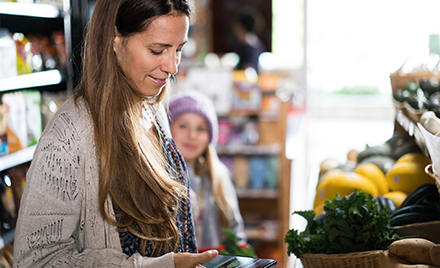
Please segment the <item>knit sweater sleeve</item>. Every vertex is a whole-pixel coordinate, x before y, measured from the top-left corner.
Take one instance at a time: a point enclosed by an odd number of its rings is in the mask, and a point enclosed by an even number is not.
[[[129,257],[122,252],[117,230],[100,216],[98,202],[99,162],[93,140],[93,128],[86,112],[78,110],[70,99],[57,113],[44,131],[36,149],[33,160],[26,177],[26,184],[22,199],[16,228],[14,246],[14,267],[131,267],[135,268],[154,267],[174,268],[173,252],[157,258],[148,258],[135,254]],[[107,202],[107,209],[111,214],[112,208],[110,198]]]

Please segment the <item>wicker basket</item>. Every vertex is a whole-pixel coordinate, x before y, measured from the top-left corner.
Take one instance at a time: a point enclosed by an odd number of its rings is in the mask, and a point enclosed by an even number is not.
[[[391,74],[390,75],[390,80],[393,93],[400,89],[403,89],[406,84],[410,82],[419,82],[424,78],[429,78],[431,77],[439,79],[439,75],[431,72],[413,73],[402,73],[401,68],[398,69],[398,70]]]
[[[374,250],[376,251],[355,252],[343,254],[303,254],[299,257],[304,267],[305,268],[354,268],[358,267],[369,268],[381,268],[381,261],[386,252],[382,250]]]

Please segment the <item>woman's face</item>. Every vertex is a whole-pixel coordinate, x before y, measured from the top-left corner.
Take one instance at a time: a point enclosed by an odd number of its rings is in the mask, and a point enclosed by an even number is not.
[[[166,84],[171,75],[176,74],[181,57],[181,52],[188,39],[187,37],[189,22],[187,15],[166,15],[158,17],[151,22],[146,31],[139,33],[127,38],[121,36],[117,32],[114,42],[114,51],[117,57],[118,62],[127,78],[131,80],[142,95],[147,96],[156,96]]]
[[[193,113],[184,113],[174,120],[171,126],[171,130],[173,138],[176,144],[186,163],[193,166],[198,157],[202,155],[206,150],[209,143],[209,131],[207,123],[203,117],[197,114]]]

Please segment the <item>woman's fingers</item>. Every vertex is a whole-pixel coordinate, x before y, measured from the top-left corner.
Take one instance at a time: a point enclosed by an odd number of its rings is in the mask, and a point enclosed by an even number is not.
[[[210,251],[206,251],[202,253],[200,253],[198,254],[200,258],[200,262],[197,264],[202,264],[210,261],[216,258],[219,254],[217,250],[208,250]]]
[[[175,267],[178,268],[192,268],[196,267],[201,264],[208,262],[216,258],[219,254],[217,250],[211,250],[201,253],[196,253],[198,254],[190,253],[175,253],[174,255],[174,259]],[[202,267],[204,266],[200,266],[198,267]]]

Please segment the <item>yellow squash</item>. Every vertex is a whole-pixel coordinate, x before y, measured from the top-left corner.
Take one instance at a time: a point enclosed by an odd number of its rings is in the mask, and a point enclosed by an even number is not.
[[[407,194],[401,191],[391,191],[383,195],[383,197],[385,197],[389,198],[399,207],[401,207],[402,204],[405,199],[406,199],[407,195]]]
[[[368,194],[375,196],[377,196],[379,191],[376,185],[362,175],[352,172],[343,172],[334,172],[333,176],[330,176],[322,180],[318,185],[315,197],[314,208],[316,208],[320,205],[325,203],[325,200],[329,199],[331,200],[337,193],[342,197],[350,194],[356,189],[359,191],[364,191]]]
[[[413,152],[415,153],[408,153],[402,156],[397,160],[395,164],[403,163],[406,162],[417,163],[421,165],[425,166],[431,163],[431,160],[423,154],[421,153]]]
[[[425,165],[412,162],[403,162],[394,165],[385,175],[390,189],[392,191],[401,191],[407,194],[409,194],[422,184],[429,183],[434,184],[435,180],[429,175],[425,173]]]
[[[319,205],[323,205],[328,198],[322,190],[323,188],[324,190],[325,186],[329,180],[335,177],[343,176],[346,172],[340,169],[333,169],[328,171],[327,171],[320,179],[318,183],[313,206],[315,208],[319,206]]]
[[[365,163],[358,165],[354,171],[356,173],[362,175],[366,178],[368,179],[376,185],[379,191],[379,194],[382,195],[388,192],[389,192],[389,187],[384,174],[381,169],[374,164],[372,163]]]

